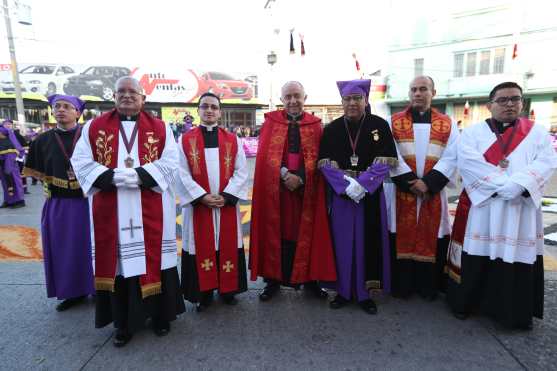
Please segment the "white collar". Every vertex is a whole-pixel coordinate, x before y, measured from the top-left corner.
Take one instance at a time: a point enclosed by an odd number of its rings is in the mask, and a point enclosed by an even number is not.
[[[200,123],[200,125],[205,127],[208,132],[213,131],[213,129],[218,127],[218,124],[208,125],[204,123]]]

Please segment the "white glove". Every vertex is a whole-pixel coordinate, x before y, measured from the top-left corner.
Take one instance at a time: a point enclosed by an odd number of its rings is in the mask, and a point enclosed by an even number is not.
[[[505,200],[510,200],[514,199],[519,196],[524,192],[525,188],[522,186],[516,183],[511,181],[507,181],[505,184],[496,190],[498,197],[499,197]]]
[[[345,192],[354,202],[359,203],[359,202],[365,195],[366,191],[356,180],[351,177],[344,175],[344,179],[346,179],[350,184],[346,187]]]
[[[114,169],[114,178],[114,184],[118,187],[124,186],[128,188],[138,188],[141,183],[140,179],[137,172],[131,168],[118,168]]]

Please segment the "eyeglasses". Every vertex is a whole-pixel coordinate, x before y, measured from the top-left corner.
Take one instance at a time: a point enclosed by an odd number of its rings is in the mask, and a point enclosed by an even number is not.
[[[508,104],[508,102],[511,102],[513,105],[523,101],[523,97],[521,96],[512,96],[510,97],[500,97],[496,99],[492,100],[492,103],[496,103],[499,105],[503,106]]]
[[[217,105],[211,104],[212,105],[207,104],[203,104],[199,106],[200,109],[205,110],[209,109],[210,108],[211,110],[215,110],[215,111],[220,109],[221,108]]]
[[[343,102],[346,103],[350,102],[352,100],[357,103],[362,101],[364,97],[361,95],[349,95],[347,96],[343,96],[342,99]]]
[[[136,91],[130,90],[118,90],[116,93],[117,96],[120,97],[127,95],[132,96],[130,97],[135,97],[140,95],[142,94]]]

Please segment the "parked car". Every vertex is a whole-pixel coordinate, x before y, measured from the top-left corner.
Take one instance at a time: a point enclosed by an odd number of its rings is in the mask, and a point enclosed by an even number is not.
[[[253,90],[251,86],[244,81],[236,79],[233,77],[227,74],[219,72],[205,72],[199,79],[199,93],[210,92],[218,96],[222,99],[233,99],[235,98],[248,100],[253,97]]]
[[[78,75],[69,78],[64,86],[64,90],[67,94],[79,96],[84,95],[90,95],[99,97],[105,100],[113,100],[114,86],[119,78],[130,74],[130,70],[124,67],[110,66],[91,66]]]
[[[66,80],[70,77],[76,75],[76,71],[71,67],[66,65],[46,64],[35,64],[23,68],[19,73],[19,75],[22,87],[25,91],[41,94],[48,96],[53,94],[62,92],[62,88]]]

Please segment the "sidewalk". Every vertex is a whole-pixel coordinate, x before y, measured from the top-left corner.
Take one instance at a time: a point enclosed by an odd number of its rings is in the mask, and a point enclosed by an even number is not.
[[[557,363],[557,272],[546,271],[545,319],[535,320],[532,332],[510,331],[501,328],[488,319],[473,317],[465,321],[454,319],[442,297],[430,304],[417,297],[406,300],[378,297],[379,314],[371,317],[354,305],[338,310],[330,310],[326,302],[306,296],[303,292],[286,289],[270,302],[262,303],[256,298],[263,286],[261,282],[250,283],[250,291],[239,296],[240,303],[235,307],[225,306],[218,302],[205,313],[196,313],[191,305],[187,304],[187,312],[172,324],[172,331],[167,337],[158,338],[148,329],[137,334],[129,345],[122,349],[115,349],[111,344],[112,328],[94,329],[94,305],[92,301],[63,313],[55,312],[56,300],[46,298],[42,263],[25,248],[20,251],[28,260],[13,261],[2,257],[6,246],[19,245],[4,232],[14,229],[5,225],[18,225],[22,232],[17,236],[30,245],[41,243],[37,238],[42,204],[41,187],[35,186],[25,208],[14,210],[0,209],[0,329],[0,370],[123,370],[179,369],[226,370],[354,370],[377,369],[432,370],[552,370]],[[557,214],[544,213],[544,225],[557,231]],[[548,246],[549,256],[555,257],[555,246]],[[249,209],[244,216],[249,220]]]

